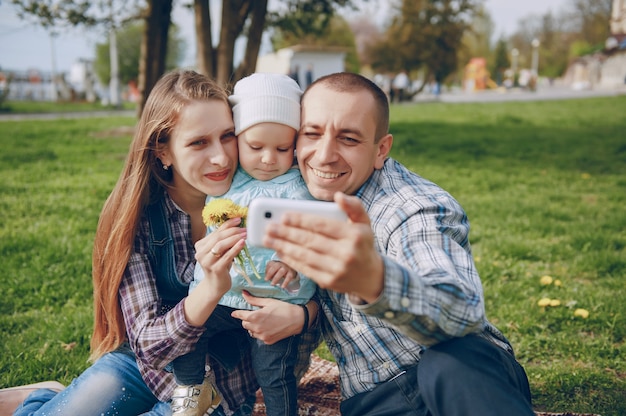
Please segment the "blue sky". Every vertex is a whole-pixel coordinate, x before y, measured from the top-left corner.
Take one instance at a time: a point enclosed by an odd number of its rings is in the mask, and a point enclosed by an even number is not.
[[[104,40],[104,35],[100,30],[68,29],[52,40],[46,31],[39,27],[19,19],[15,13],[15,8],[6,0],[0,0],[0,69],[25,70],[33,68],[49,72],[55,66],[57,71],[69,71],[72,65],[81,58],[92,59],[94,55],[95,44]],[[550,10],[556,14],[570,0],[486,0],[486,5],[496,25],[496,35],[513,33],[517,20],[530,14],[542,14]],[[191,11],[176,7],[173,14],[173,20],[181,27],[182,33],[188,45],[187,56],[183,65],[192,66],[195,46],[193,31],[193,16]],[[380,7],[386,4],[386,0],[372,0],[364,7],[368,14],[381,16]]]

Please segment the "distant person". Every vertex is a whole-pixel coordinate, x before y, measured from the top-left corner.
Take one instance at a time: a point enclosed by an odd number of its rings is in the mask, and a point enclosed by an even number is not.
[[[403,70],[397,74],[394,78],[392,82],[393,96],[397,102],[404,102],[407,98],[408,90],[410,86],[410,80],[405,70]]]
[[[299,76],[300,69],[299,65],[295,65],[290,71],[289,76],[299,85],[300,85]]]
[[[313,69],[313,65],[311,64],[309,64],[305,73],[305,78],[306,84],[305,88],[312,84],[314,78]]]

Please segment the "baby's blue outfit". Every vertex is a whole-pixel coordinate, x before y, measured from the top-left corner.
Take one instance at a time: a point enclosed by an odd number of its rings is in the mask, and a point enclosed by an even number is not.
[[[290,168],[286,173],[268,181],[263,181],[255,179],[239,167],[234,177],[229,192],[219,197],[207,197],[207,203],[215,198],[229,199],[241,206],[248,206],[253,199],[263,197],[314,200],[313,196],[309,193],[306,185],[297,167]],[[232,267],[230,271],[232,282],[232,287],[222,298],[218,304],[233,308],[250,310],[255,309],[242,298],[242,290],[248,291],[252,296],[278,299],[294,304],[306,304],[315,293],[315,283],[298,272],[298,282],[291,282],[289,291],[273,285],[269,281],[257,279],[250,265],[246,264],[246,272],[255,286],[250,286],[242,275]],[[278,260],[274,251],[261,247],[247,246],[255,266],[261,276],[265,277],[266,264],[271,260]],[[193,290],[204,277],[204,273],[200,265],[196,263],[193,280],[189,290]]]

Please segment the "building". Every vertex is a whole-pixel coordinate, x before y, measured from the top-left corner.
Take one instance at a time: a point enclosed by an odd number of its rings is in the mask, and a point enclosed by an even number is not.
[[[257,61],[256,72],[280,73],[292,76],[300,85],[303,89],[307,87],[309,83],[322,76],[337,72],[342,72],[345,68],[344,61],[347,52],[345,48],[324,46],[294,45],[259,57]]]
[[[622,88],[626,83],[626,0],[613,0],[611,17],[610,21],[611,35],[606,41],[604,50],[590,55],[579,57],[571,63],[564,77],[566,83],[576,89],[598,88],[609,89]]]

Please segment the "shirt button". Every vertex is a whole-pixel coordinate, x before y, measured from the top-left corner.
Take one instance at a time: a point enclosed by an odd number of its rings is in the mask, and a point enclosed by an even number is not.
[[[401,306],[405,308],[408,308],[410,304],[410,299],[407,297],[403,297],[400,302]]]
[[[395,317],[395,313],[392,311],[387,311],[384,313],[384,317],[388,319],[393,319]]]
[[[390,366],[389,362],[384,362],[382,365],[382,366],[384,369],[388,369]]]

